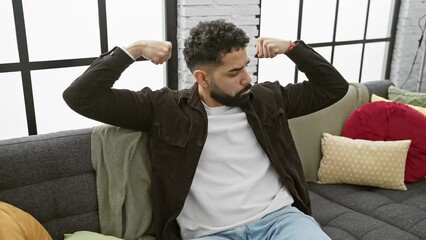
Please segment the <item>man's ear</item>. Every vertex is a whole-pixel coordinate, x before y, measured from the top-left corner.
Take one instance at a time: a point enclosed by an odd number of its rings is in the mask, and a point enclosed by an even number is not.
[[[207,80],[207,72],[203,70],[198,69],[193,72],[193,75],[198,84],[203,88],[208,87],[209,84]]]

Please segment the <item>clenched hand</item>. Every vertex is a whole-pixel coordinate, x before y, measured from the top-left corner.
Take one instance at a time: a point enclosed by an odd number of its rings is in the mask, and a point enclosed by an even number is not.
[[[165,62],[170,59],[172,50],[172,46],[171,42],[167,41],[142,40],[135,42],[126,48],[127,50],[135,59],[141,56],[155,64],[161,64]]]
[[[282,54],[286,53],[290,45],[290,41],[281,39],[271,38],[260,37],[257,39],[256,48],[256,53],[259,58],[272,58],[278,55],[278,54]]]

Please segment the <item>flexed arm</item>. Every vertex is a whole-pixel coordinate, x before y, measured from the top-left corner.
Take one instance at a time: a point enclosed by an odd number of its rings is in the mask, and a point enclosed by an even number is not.
[[[158,41],[137,41],[124,50],[117,47],[108,52],[103,54],[93,62],[91,66],[66,89],[63,94],[64,100],[73,110],[82,115],[95,120],[114,125],[137,130],[148,130],[151,126],[154,114],[152,104],[154,93],[151,89],[147,88],[137,92],[123,89],[113,89],[112,86],[119,78],[122,72],[139,57],[142,56],[155,64],[162,64],[170,58],[172,46],[170,42]]]
[[[291,41],[272,38],[265,38],[261,37],[257,39],[256,50],[259,58],[272,58],[280,54],[286,54],[296,65],[299,70],[305,73],[309,80],[295,84],[289,84],[281,89],[281,95],[288,118],[296,117],[308,114],[329,106],[341,99],[347,93],[348,87],[348,83],[338,71],[323,57],[302,41],[297,41],[293,44]]]

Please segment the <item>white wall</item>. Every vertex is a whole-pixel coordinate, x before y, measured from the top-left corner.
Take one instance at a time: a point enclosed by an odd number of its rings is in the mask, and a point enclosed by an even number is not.
[[[299,4],[299,0],[287,0],[283,1],[271,0],[262,0],[262,9],[259,9],[260,0],[208,0],[204,1],[194,0],[179,0],[178,5],[179,85],[179,89],[190,87],[195,81],[187,68],[183,58],[182,50],[184,41],[188,34],[190,28],[194,26],[201,20],[209,20],[223,18],[234,23],[246,31],[251,39],[248,49],[249,56],[253,57],[255,49],[255,39],[259,34],[257,27],[260,24],[260,36],[273,37],[293,40],[297,40],[297,31]],[[369,43],[365,45],[365,54],[363,66],[361,66],[361,54],[362,44],[356,44],[336,47],[333,64],[349,82],[358,82],[360,69],[363,68],[363,73],[361,77],[362,82],[383,79],[385,71],[387,43]],[[304,17],[302,23],[302,34],[301,39],[307,43],[332,42],[336,0],[304,0]],[[366,12],[367,8],[367,0],[347,0],[340,1],[336,41],[355,40],[363,39]],[[295,69],[294,64],[284,56],[280,56],[273,59],[260,59],[258,76],[252,76],[252,80],[258,82],[279,80],[282,85],[293,82]],[[375,0],[371,2],[367,35],[367,39],[388,37],[390,33],[391,6],[394,0]],[[331,57],[331,47],[321,47],[315,49],[329,61]],[[249,67],[250,72],[256,72],[258,58],[252,58]],[[299,81],[307,79],[301,72],[298,76]],[[261,20],[255,16],[261,12]]]
[[[249,66],[249,73],[254,73],[257,69],[257,58],[254,58],[255,48],[255,39],[258,35],[257,25],[259,24],[259,20],[256,15],[260,14],[259,0],[206,0],[202,1],[198,0],[178,0],[178,53],[179,89],[191,87],[195,81],[185,63],[182,51],[184,45],[184,41],[189,34],[189,29],[195,26],[199,21],[204,20],[225,19],[233,23],[244,30],[245,30],[251,40],[247,48],[248,53],[251,58]],[[256,81],[256,76],[251,75],[253,81]]]
[[[393,54],[391,70],[391,80],[398,86],[411,91],[416,91],[418,85],[422,55],[425,48],[425,43],[424,38],[416,60],[412,73],[407,81],[407,79],[414,59],[421,35],[421,30],[418,25],[419,19],[426,14],[426,0],[402,0],[397,28],[395,47]],[[423,80],[421,92],[426,92],[426,66],[423,75]],[[422,27],[424,26],[426,19],[425,17],[421,23]],[[401,86],[406,82],[405,85]]]

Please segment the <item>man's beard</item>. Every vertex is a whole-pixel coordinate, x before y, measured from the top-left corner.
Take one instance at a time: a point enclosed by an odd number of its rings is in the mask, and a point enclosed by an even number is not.
[[[249,94],[242,94],[253,86],[250,84],[248,84],[234,96],[231,95],[224,92],[218,88],[213,84],[212,87],[210,95],[214,99],[218,102],[224,105],[234,107],[238,107],[247,104],[249,100]]]

